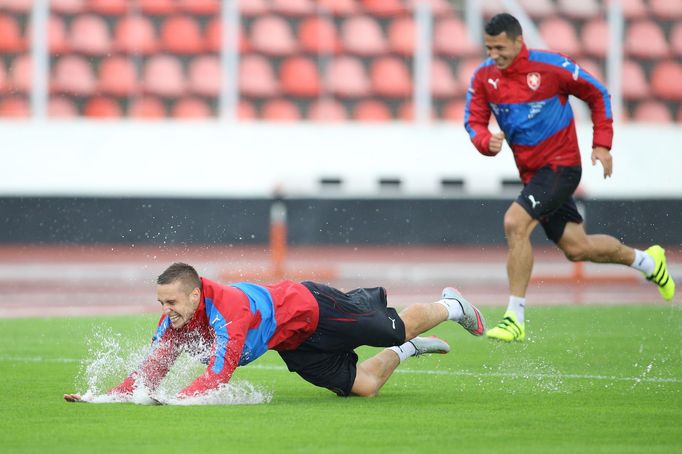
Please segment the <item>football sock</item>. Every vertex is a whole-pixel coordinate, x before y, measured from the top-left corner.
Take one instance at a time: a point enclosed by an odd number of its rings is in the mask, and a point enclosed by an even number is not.
[[[406,359],[412,356],[416,353],[415,345],[408,341],[403,344],[399,346],[395,346],[386,348],[395,352],[398,356],[401,363]]]
[[[519,324],[524,324],[525,297],[519,297],[511,295],[509,298],[509,301],[507,309],[509,311],[513,311]]]
[[[649,276],[654,273],[655,269],[655,264],[654,259],[650,255],[643,251],[635,249],[635,257],[634,261],[630,266],[643,273],[647,276]]]
[[[455,299],[442,299],[436,302],[441,304],[447,309],[448,313],[448,320],[452,320],[456,322],[460,321],[463,315],[464,315],[462,305]]]

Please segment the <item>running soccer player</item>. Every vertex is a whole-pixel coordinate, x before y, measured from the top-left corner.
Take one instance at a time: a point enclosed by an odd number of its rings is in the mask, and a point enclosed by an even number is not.
[[[440,300],[433,303],[415,303],[399,313],[387,306],[386,291],[382,287],[356,289],[346,293],[328,286],[308,281],[300,283],[284,281],[274,285],[263,286],[249,283],[223,285],[199,276],[192,266],[182,263],[174,263],[157,278],[157,296],[163,312],[153,339],[151,349],[142,365],[109,393],[130,396],[138,385],[153,393],[182,351],[200,354],[206,352],[207,370],[178,394],[180,398],[202,395],[228,382],[237,366],[249,364],[270,349],[277,350],[289,369],[316,386],[327,388],[340,396],[375,396],[401,362],[412,356],[434,353],[448,353],[450,346],[437,337],[418,337],[422,333],[447,320],[456,321],[473,335],[480,336],[485,332],[484,319],[478,310],[453,288],[444,289]],[[354,349],[362,345],[388,347],[360,364]],[[64,399],[71,402],[82,401],[79,394],[65,394]]]
[[[603,85],[573,61],[559,53],[527,49],[518,20],[510,14],[503,13],[492,17],[485,27],[484,40],[488,57],[473,73],[466,99],[464,125],[474,145],[482,155],[494,156],[499,153],[505,140],[511,147],[524,189],[504,214],[504,230],[508,245],[507,270],[510,294],[507,310],[499,324],[487,331],[487,337],[504,341],[523,341],[525,337],[524,312],[527,288],[532,271],[533,257],[530,235],[539,223],[547,237],[559,247],[570,261],[623,264],[639,271],[656,284],[663,299],[671,301],[675,293],[675,283],[667,271],[665,250],[656,244],[643,251],[634,249],[607,235],[587,235],[573,197],[581,178],[581,161],[573,115],[568,99],[571,94],[585,101],[590,108],[594,131],[591,164],[602,163],[604,179],[612,175],[612,116],[609,93]],[[491,112],[502,130],[492,134],[488,128]]]

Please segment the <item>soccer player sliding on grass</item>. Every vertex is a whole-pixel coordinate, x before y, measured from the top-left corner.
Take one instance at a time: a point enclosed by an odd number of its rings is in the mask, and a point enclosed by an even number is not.
[[[622,264],[636,269],[657,285],[663,298],[670,301],[675,295],[675,283],[667,271],[665,251],[657,244],[643,251],[628,247],[612,236],[587,234],[573,197],[581,177],[581,160],[573,115],[568,99],[572,95],[584,100],[589,106],[594,127],[591,163],[601,162],[604,179],[612,175],[611,147],[613,134],[610,95],[605,87],[571,59],[554,52],[526,49],[519,20],[508,14],[502,13],[492,17],[485,27],[484,40],[488,57],[474,72],[467,96],[464,124],[475,147],[484,155],[495,156],[500,153],[504,140],[511,146],[524,188],[504,215],[504,228],[508,246],[507,270],[510,294],[507,310],[502,321],[486,333],[488,338],[505,341],[523,341],[525,337],[524,312],[526,293],[533,265],[533,256],[530,238],[532,232],[539,223],[548,238],[558,246],[569,260]],[[488,128],[491,112],[502,130],[493,134]]]
[[[295,372],[312,384],[329,389],[340,396],[375,396],[399,364],[409,357],[432,353],[446,353],[451,349],[447,343],[435,337],[418,337],[424,332],[447,320],[456,321],[473,335],[480,336],[485,332],[484,319],[478,310],[453,288],[444,289],[440,300],[432,303],[415,303],[399,313],[387,306],[386,291],[382,287],[356,289],[346,293],[325,285],[308,281],[300,283],[287,281],[265,286],[248,283],[223,285],[199,276],[192,266],[182,263],[174,263],[157,278],[157,296],[163,312],[149,353],[138,368],[109,393],[129,397],[138,385],[153,393],[182,351],[196,353],[209,346],[206,371],[179,393],[179,398],[201,396],[228,383],[236,367],[250,363],[270,349],[277,350],[291,372]],[[363,345],[388,348],[360,363],[354,349]],[[70,402],[83,401],[79,394],[67,394],[63,397]]]

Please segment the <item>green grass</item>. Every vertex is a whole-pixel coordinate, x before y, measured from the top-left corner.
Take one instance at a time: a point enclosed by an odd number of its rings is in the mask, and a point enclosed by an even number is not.
[[[451,354],[405,361],[376,399],[339,398],[287,372],[278,356],[272,352],[236,372],[234,380],[248,381],[274,394],[269,404],[178,407],[123,404],[67,404],[61,399],[64,392],[85,391],[78,360],[93,357],[88,350],[93,332],[109,329],[129,345],[146,345],[157,317],[127,317],[0,320],[0,372],[6,387],[0,402],[0,452],[27,452],[405,452],[681,452],[682,444],[682,314],[678,307],[655,306],[598,307],[582,306],[531,308],[526,326],[529,338],[525,344],[506,345],[472,337],[451,323],[433,330],[453,346]],[[489,321],[496,321],[503,309],[495,308],[484,311]],[[378,350],[367,348],[359,351],[362,359]]]

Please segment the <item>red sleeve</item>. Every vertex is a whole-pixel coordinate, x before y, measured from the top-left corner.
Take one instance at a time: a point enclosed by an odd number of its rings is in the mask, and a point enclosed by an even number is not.
[[[491,112],[486,97],[482,71],[479,68],[472,77],[466,98],[464,125],[468,133],[473,144],[482,155],[493,156],[495,155],[489,151],[489,145],[491,134],[488,128]]]
[[[613,120],[610,99],[610,95],[606,87],[593,76],[587,72],[569,58],[570,65],[565,68],[566,70],[561,72],[566,92],[579,98],[587,103],[591,112],[591,117],[593,124],[593,147],[600,146],[611,150],[613,135]]]

